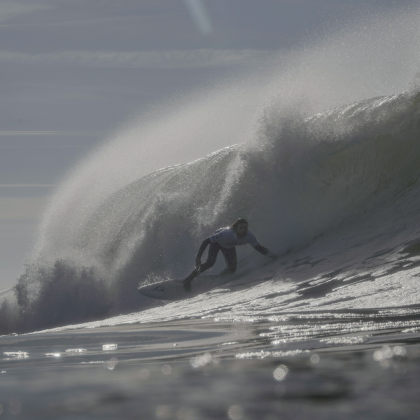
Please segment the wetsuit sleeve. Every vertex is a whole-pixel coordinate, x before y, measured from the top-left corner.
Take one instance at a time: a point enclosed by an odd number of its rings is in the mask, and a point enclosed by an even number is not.
[[[255,249],[259,244],[256,238],[252,233],[248,231],[249,239],[248,241],[250,245],[254,247]]]
[[[198,252],[197,257],[200,258],[207,247],[211,242],[210,238],[208,238],[204,240],[201,245]]]

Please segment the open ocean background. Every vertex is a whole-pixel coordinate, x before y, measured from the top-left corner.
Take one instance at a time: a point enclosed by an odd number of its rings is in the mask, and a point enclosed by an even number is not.
[[[271,60],[262,72],[227,81],[210,91],[198,92],[171,101],[117,132],[67,176],[51,200],[39,230],[38,243],[14,289],[1,293],[0,322],[0,415],[36,419],[60,418],[235,419],[292,419],[416,418],[419,409],[420,301],[420,53],[418,13],[401,13],[345,30],[303,50]],[[259,242],[280,256],[274,263],[244,246],[239,251],[240,265],[233,281],[207,293],[179,302],[156,301],[137,294],[137,286],[189,274],[200,242],[218,228],[232,223],[237,217],[246,217]],[[178,156],[188,156],[190,163],[177,163]],[[221,257],[213,273],[224,268]],[[211,143],[217,150],[205,153]]]

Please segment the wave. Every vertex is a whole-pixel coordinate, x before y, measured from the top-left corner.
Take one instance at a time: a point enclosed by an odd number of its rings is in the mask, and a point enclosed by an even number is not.
[[[66,245],[67,258],[58,257],[63,254],[57,239],[57,256],[47,258],[41,252],[38,259],[30,263],[15,288],[21,315],[20,328],[25,330],[90,320],[148,307],[134,292],[139,283],[188,274],[196,251],[203,238],[239,217],[246,217],[261,243],[280,254],[303,247],[315,238],[340,225],[364,216],[379,208],[389,207],[418,191],[420,147],[420,95],[414,91],[396,95],[365,100],[307,118],[295,113],[279,115],[275,107],[267,108],[260,118],[258,130],[252,142],[230,146],[190,163],[168,167],[139,178],[113,193],[101,202],[86,220],[81,221],[78,235]]]
[[[15,297],[4,302],[0,308],[1,332],[25,331],[91,320],[142,309],[158,304],[141,298],[135,291],[139,284],[190,274],[199,243],[217,228],[228,225],[238,217],[247,218],[260,243],[279,254],[302,249],[324,234],[350,222],[359,230],[358,221],[382,209],[398,208],[401,218],[409,218],[409,212],[419,208],[420,101],[418,80],[406,91],[407,81],[418,69],[418,14],[405,12],[381,18],[368,24],[364,21],[302,52],[280,57],[284,62],[281,72],[272,68],[262,76],[252,77],[182,99],[176,98],[164,108],[145,116],[138,129],[124,131],[80,163],[55,194],[41,224],[38,243],[15,288]],[[242,247],[239,251],[241,260],[250,252]],[[404,92],[393,96],[390,91]]]

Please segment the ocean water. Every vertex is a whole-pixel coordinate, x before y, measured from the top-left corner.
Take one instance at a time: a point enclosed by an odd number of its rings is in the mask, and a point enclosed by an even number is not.
[[[418,12],[381,17],[365,27],[363,22],[308,49],[281,59],[285,62],[262,75],[245,77],[239,81],[207,92],[199,92],[170,103],[122,129],[70,173],[55,194],[40,226],[38,243],[13,291],[1,295],[0,321],[0,415],[36,418],[259,419],[416,418],[418,410],[420,339],[420,89],[416,73],[420,67]],[[260,242],[279,256],[274,262],[246,247],[239,248],[239,268],[230,282],[207,293],[177,302],[157,301],[137,294],[137,286],[189,274],[200,242],[218,228],[229,224],[244,216]],[[222,257],[212,272],[223,270]]]

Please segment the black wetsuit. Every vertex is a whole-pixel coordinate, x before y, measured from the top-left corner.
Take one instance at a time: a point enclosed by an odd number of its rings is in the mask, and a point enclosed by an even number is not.
[[[184,282],[188,284],[196,277],[201,273],[209,269],[215,264],[219,250],[223,253],[227,266],[227,268],[220,273],[222,275],[235,273],[237,266],[237,255],[235,247],[229,248],[222,247],[218,242],[211,242],[209,237],[201,244],[197,257],[199,260],[203,252],[209,246],[208,254],[206,262],[200,265],[198,269],[197,268],[186,278]],[[254,248],[259,252],[265,256],[269,251],[264,247],[258,244]]]
[[[219,243],[215,242],[214,243],[210,243],[208,253],[207,261],[200,266],[200,273],[209,269],[215,264],[219,251],[221,251],[225,259],[227,265],[227,269],[222,272],[225,273],[235,273],[237,266],[237,255],[235,247],[231,248],[226,248],[222,247]]]

